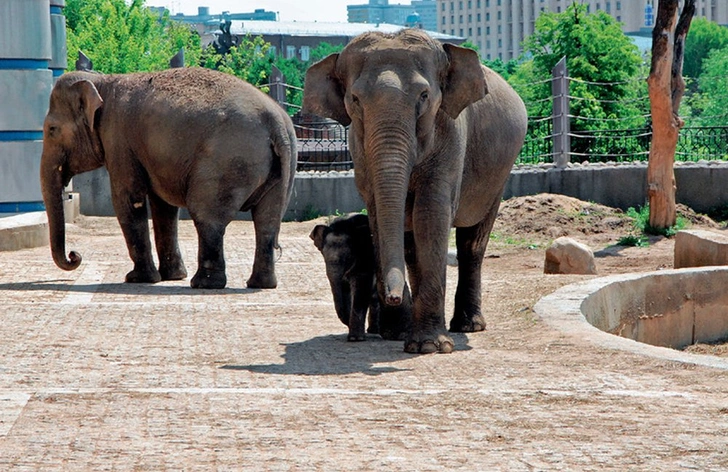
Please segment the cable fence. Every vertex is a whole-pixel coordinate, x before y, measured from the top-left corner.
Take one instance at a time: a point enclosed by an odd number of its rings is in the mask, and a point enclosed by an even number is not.
[[[529,116],[527,138],[516,162],[523,165],[583,163],[648,161],[652,134],[648,96],[644,93],[630,99],[598,99],[592,94],[586,97],[577,96],[570,89],[570,83],[609,88],[631,82],[645,82],[644,78],[620,82],[590,82],[563,75],[516,87],[516,91],[529,85],[541,85],[563,81],[559,86],[551,89],[564,91],[545,98],[535,98],[525,104],[529,108],[548,107],[548,101],[554,104],[545,116]],[[337,171],[353,169],[353,165],[348,148],[347,129],[334,121],[302,114],[299,106],[286,101],[288,87],[300,94],[300,88],[291,87],[283,83],[270,83],[264,88],[292,114],[298,140],[298,171]],[[685,126],[680,130],[675,157],[676,161],[728,160],[728,112],[724,115],[687,118]],[[584,116],[578,113],[578,104],[596,103],[602,106],[629,106],[633,112],[628,116]],[[706,123],[727,123],[727,125],[702,125]]]

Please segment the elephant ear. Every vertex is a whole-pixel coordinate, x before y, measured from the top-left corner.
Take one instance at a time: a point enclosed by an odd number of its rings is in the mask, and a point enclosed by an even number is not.
[[[441,107],[450,117],[455,118],[469,105],[485,97],[488,92],[483,70],[477,53],[473,50],[445,43],[443,47],[449,59],[449,66],[442,85],[442,102]]]
[[[315,245],[319,250],[319,251],[323,251],[324,240],[329,230],[328,226],[319,224],[321,225],[316,225],[312,231],[309,236],[313,241]]]
[[[92,82],[88,80],[82,80],[74,83],[70,88],[77,93],[79,98],[79,110],[84,113],[90,130],[94,131],[95,117],[96,112],[103,104],[103,100],[98,91]]]
[[[352,122],[344,106],[344,87],[336,75],[336,66],[339,54],[332,54],[309,68],[306,73],[305,79],[303,105],[302,111],[333,119],[346,127]]]

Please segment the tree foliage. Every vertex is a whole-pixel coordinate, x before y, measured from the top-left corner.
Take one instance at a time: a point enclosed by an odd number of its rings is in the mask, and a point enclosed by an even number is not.
[[[551,71],[562,57],[566,57],[568,74],[572,79],[570,85],[570,95],[577,98],[571,100],[571,114],[579,117],[572,122],[572,130],[593,129],[597,126],[608,128],[638,126],[645,123],[642,117],[644,110],[640,110],[635,100],[638,96],[646,94],[644,82],[636,80],[643,67],[643,60],[636,45],[623,33],[619,24],[614,18],[604,12],[588,13],[586,5],[574,2],[562,13],[543,13],[536,21],[534,34],[524,41],[525,56],[530,58],[513,74],[511,81],[529,105],[530,116],[547,116],[551,114],[551,82],[543,79],[551,77]],[[594,119],[619,119],[598,125]],[[608,88],[600,85],[607,82],[612,83]]]
[[[684,75],[691,78],[698,78],[702,74],[704,66],[704,62],[708,57],[711,51],[728,47],[728,28],[723,27],[716,23],[703,18],[695,18],[692,22],[685,44],[685,52],[683,68]]]
[[[721,49],[714,49],[709,52],[702,65],[702,72],[698,80],[699,87],[698,92],[692,103],[692,111],[696,119],[696,123],[705,126],[725,126],[728,120],[728,46]]]
[[[69,68],[73,70],[79,49],[92,60],[95,70],[105,73],[124,73],[128,72],[161,70],[169,67],[169,61],[181,48],[185,48],[185,63],[195,65],[199,62],[201,53],[199,36],[184,25],[170,20],[168,14],[160,16],[145,7],[145,0],[133,0],[128,3],[124,0],[67,0],[66,5],[68,60]]]

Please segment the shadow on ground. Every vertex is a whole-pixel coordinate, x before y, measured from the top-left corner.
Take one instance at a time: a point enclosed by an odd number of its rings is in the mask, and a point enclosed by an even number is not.
[[[187,281],[180,281],[178,285],[165,285],[171,282],[164,282],[160,284],[140,283],[111,283],[89,284],[74,284],[72,280],[59,279],[53,280],[22,282],[0,284],[0,292],[5,291],[31,292],[36,291],[53,291],[73,293],[100,293],[124,295],[160,296],[177,295],[189,295],[193,294],[201,296],[210,295],[242,295],[256,293],[262,290],[259,289],[227,287],[223,289],[192,289]]]
[[[241,370],[258,373],[285,375],[343,375],[357,373],[373,375],[412,370],[399,368],[389,365],[381,365],[412,358],[414,355],[403,352],[403,341],[387,341],[376,335],[367,335],[366,342],[350,342],[346,340],[347,334],[318,336],[301,342],[285,344],[285,353],[281,356],[285,363],[279,364],[240,365],[227,364],[219,368],[230,370]],[[455,346],[455,351],[463,351],[470,350],[467,335],[460,333],[451,333]]]

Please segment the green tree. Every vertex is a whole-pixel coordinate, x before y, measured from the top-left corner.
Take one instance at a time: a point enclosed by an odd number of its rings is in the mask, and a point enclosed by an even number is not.
[[[703,65],[704,61],[712,50],[728,47],[728,28],[719,25],[704,18],[694,18],[691,23],[691,26],[685,42],[685,51],[683,69],[683,74],[688,77],[693,78],[698,78],[703,71]]]
[[[322,42],[311,50],[310,55],[309,65],[319,61],[334,53],[339,53],[344,47],[344,45],[333,45],[326,42]]]
[[[693,111],[697,116],[697,124],[707,126],[725,126],[728,121],[728,70],[728,46],[721,49],[714,49],[709,52],[701,67],[703,71],[698,80],[699,91],[693,103]]]
[[[572,121],[572,130],[586,130],[635,127],[645,123],[642,117],[648,106],[644,99],[641,107],[636,98],[646,96],[646,85],[636,77],[642,69],[643,60],[636,45],[623,33],[619,24],[613,17],[601,11],[589,14],[585,5],[574,2],[563,13],[543,13],[536,21],[534,34],[524,41],[525,57],[531,57],[512,75],[511,82],[522,95],[525,88],[530,89],[524,99],[529,105],[529,114],[533,116],[548,116],[551,112],[551,83],[549,79],[553,68],[562,57],[566,57],[572,99],[570,103],[571,114],[580,117]]]
[[[83,51],[93,62],[95,70],[105,73],[124,73],[128,72],[161,70],[169,67],[169,61],[181,48],[185,48],[185,64],[190,65],[199,64],[201,52],[199,36],[184,25],[170,20],[168,13],[160,16],[145,7],[145,0],[132,0],[128,3],[124,0],[67,0],[66,5],[68,60],[69,68],[73,70],[79,49]]]

